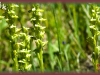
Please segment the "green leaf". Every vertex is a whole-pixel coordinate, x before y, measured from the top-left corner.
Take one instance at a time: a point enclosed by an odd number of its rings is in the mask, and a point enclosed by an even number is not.
[[[8,23],[7,25],[6,18],[5,20],[4,18],[0,20],[0,35],[2,31],[2,30],[7,27]]]

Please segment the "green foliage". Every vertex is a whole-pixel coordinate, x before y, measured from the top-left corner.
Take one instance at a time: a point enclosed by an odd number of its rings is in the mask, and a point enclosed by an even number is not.
[[[6,7],[6,9],[0,9],[0,71],[3,72],[7,72],[5,71],[12,72],[62,72],[96,72],[97,70],[97,64],[99,64],[99,55],[100,35],[99,37],[100,32],[100,28],[99,23],[100,25],[99,18],[99,3],[98,6],[95,4],[77,4],[57,3],[47,3],[49,4],[41,3],[24,4],[20,3],[21,4],[15,3],[3,3]]]
[[[0,28],[0,33],[1,35],[1,31],[5,28],[7,27],[7,25],[6,20],[2,17],[4,16],[1,16],[0,25],[1,25]]]
[[[90,19],[91,23],[90,27],[92,34],[92,38],[91,36],[93,45],[93,50],[92,59],[95,71],[96,72],[98,72],[98,66],[97,66],[99,63],[99,58],[98,60],[99,54],[99,48],[98,39],[100,38],[98,38],[100,34],[99,27],[100,21],[99,20],[100,14],[99,16],[100,11],[99,13],[100,9],[96,4],[95,6],[95,4],[90,7],[92,8],[91,15],[91,21]]]

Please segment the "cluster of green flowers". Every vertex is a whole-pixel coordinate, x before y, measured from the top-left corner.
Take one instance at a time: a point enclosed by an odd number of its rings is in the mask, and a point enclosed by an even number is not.
[[[92,40],[93,47],[94,51],[93,49],[92,59],[95,71],[96,73],[98,70],[98,66],[97,65],[99,64],[98,57],[100,53],[100,47],[98,43],[98,38],[100,35],[100,8],[96,5],[92,5],[91,3],[91,10],[92,10],[90,14],[91,14],[91,21],[90,19],[91,24],[90,27],[92,34],[91,40]]]
[[[42,18],[42,14],[43,10],[39,9],[39,6],[34,4],[32,9],[30,11],[29,9],[29,14],[30,12],[32,16],[31,16],[32,18],[30,20],[33,25],[31,28],[29,28],[21,24],[19,27],[17,24],[18,23],[16,22],[21,21],[21,17],[18,17],[17,13],[16,15],[16,9],[19,8],[19,5],[13,3],[11,4],[6,4],[6,8],[7,7],[5,11],[1,17],[6,19],[7,25],[8,23],[7,31],[9,39],[8,39],[10,44],[11,50],[11,55],[14,62],[14,71],[18,71],[16,72],[23,71],[31,71],[32,69],[32,64],[33,66],[32,60],[33,62],[32,56],[32,52],[34,51],[36,53],[39,60],[40,64],[41,71],[44,71],[43,58],[43,49],[44,45],[48,42],[44,42],[42,41],[44,36],[45,31],[45,27],[44,27],[39,24],[43,21],[44,21],[46,20]],[[36,43],[36,48],[35,50],[32,50],[33,41],[37,42]],[[19,12],[18,14],[20,14]]]
[[[34,5],[33,8],[28,12],[32,13],[31,24],[32,22],[33,26],[30,30],[31,33],[32,31],[32,34],[31,34],[34,38],[34,40],[36,44],[36,49],[34,51],[36,54],[38,58],[40,64],[40,68],[42,72],[44,71],[43,58],[43,48],[47,42],[44,42],[42,41],[44,36],[45,30],[44,32],[45,28],[45,27],[40,25],[41,22],[47,20],[42,18],[42,14],[43,10],[38,8],[40,7],[38,5]]]
[[[18,27],[16,23],[16,22],[18,18],[18,16],[16,14],[15,9],[19,7],[18,6],[17,4],[7,4],[7,9],[4,13],[4,15],[9,26],[8,25],[9,37],[11,39],[9,39],[11,46],[12,60],[13,58],[14,62],[15,68],[14,66],[16,72],[17,71],[29,71],[30,70],[32,65],[31,66],[30,60],[31,54],[30,45],[30,41],[31,37],[32,36],[28,35],[28,28],[27,28],[24,26],[21,28]]]

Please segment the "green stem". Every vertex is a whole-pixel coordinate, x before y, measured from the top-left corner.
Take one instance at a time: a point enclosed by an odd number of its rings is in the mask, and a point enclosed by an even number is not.
[[[60,36],[59,32],[60,32],[58,23],[57,22],[55,13],[54,9],[55,11],[55,6],[52,6],[54,18],[57,31],[57,35],[58,45],[59,51],[59,55],[61,58],[61,62],[60,59],[58,63],[61,71],[62,71],[62,63],[61,65],[62,59],[62,53],[60,43]]]
[[[15,63],[15,68],[16,72],[20,71],[18,69],[18,63],[17,52],[16,54],[17,50],[14,51],[15,55],[14,61]]]
[[[41,71],[44,72],[44,68],[43,61],[43,53],[41,49],[40,54],[40,61],[41,67]]]
[[[94,66],[95,72],[98,72],[98,66],[97,68],[98,62],[98,60],[97,55],[98,57],[97,52],[97,48],[96,50],[97,44],[97,40],[96,39],[97,33],[95,33],[94,38],[94,51],[95,55],[94,60]]]
[[[57,22],[54,10],[55,10],[55,6],[51,6],[53,7],[53,13],[56,26],[57,30],[57,36],[58,44],[59,52],[61,52],[60,47],[60,41],[59,34],[60,30],[59,32],[59,27]]]
[[[38,57],[40,65],[41,72],[44,72],[44,68],[43,61],[43,53],[42,48],[38,54]]]

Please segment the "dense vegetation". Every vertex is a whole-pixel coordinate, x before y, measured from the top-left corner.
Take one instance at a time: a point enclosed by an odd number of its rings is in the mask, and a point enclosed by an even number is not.
[[[79,3],[81,4],[55,3],[27,3],[29,4],[21,3],[0,3],[0,72],[99,72],[100,64],[99,60],[100,50],[99,52],[100,44],[100,30],[100,18],[100,11],[99,4],[94,4],[90,3],[86,4]]]

